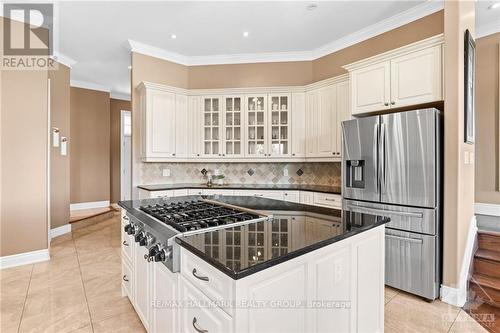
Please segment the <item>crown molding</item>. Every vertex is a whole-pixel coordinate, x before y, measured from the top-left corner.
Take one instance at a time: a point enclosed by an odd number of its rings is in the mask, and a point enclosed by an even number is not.
[[[74,80],[70,80],[70,86],[73,87],[81,88],[86,89],[100,91],[110,93],[111,89],[108,87],[91,82],[85,81]]]
[[[360,30],[337,40],[310,51],[286,52],[255,53],[245,54],[216,55],[198,56],[188,56],[149,45],[133,40],[128,40],[129,48],[130,52],[138,53],[158,58],[186,66],[194,66],[224,64],[258,63],[271,62],[311,61],[345,48],[399,27],[436,12],[444,8],[444,2],[440,0],[429,0],[419,5]]]
[[[59,52],[55,52],[55,53],[51,58],[58,62],[60,64],[64,65],[69,68],[72,68],[77,62],[77,61]]]
[[[126,101],[131,101],[131,94],[127,93],[123,93],[119,92],[111,91],[110,96],[110,98],[115,99]]]
[[[496,21],[494,21],[489,23],[478,26],[477,25],[475,33],[476,37],[474,38],[478,39],[484,37],[500,32],[500,24]]]

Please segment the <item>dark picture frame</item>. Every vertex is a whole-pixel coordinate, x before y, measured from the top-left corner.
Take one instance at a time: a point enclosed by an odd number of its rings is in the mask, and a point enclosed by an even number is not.
[[[474,144],[475,140],[475,80],[476,48],[476,44],[468,28],[465,32],[464,57],[464,142],[468,144]]]

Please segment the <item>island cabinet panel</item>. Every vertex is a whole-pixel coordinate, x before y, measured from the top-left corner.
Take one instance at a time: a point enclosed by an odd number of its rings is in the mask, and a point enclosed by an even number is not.
[[[178,332],[178,325],[179,327],[177,312],[174,304],[179,298],[178,293],[179,287],[178,274],[173,273],[161,263],[153,263],[152,288],[152,314],[151,318],[152,326],[152,332],[159,332],[163,333]]]
[[[134,250],[134,260],[135,266],[134,273],[134,300],[133,304],[138,315],[147,331],[151,330],[150,329],[151,301],[151,289],[152,285],[151,281],[152,271],[152,266],[143,257],[149,253],[146,247],[140,247],[134,242],[135,249]]]

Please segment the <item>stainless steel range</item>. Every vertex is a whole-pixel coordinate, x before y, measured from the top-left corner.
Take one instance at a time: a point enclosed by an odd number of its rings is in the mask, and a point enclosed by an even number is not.
[[[137,208],[135,214],[126,213],[130,223],[125,225],[124,230],[127,234],[134,235],[134,240],[138,245],[147,247],[149,251],[144,258],[149,261],[162,262],[172,271],[178,272],[180,268],[180,256],[179,245],[175,242],[175,238],[212,231],[217,229],[230,228],[271,219],[273,215],[267,215],[254,211],[200,197],[196,200],[187,201],[181,197],[180,198],[160,200],[153,204],[143,205]]]

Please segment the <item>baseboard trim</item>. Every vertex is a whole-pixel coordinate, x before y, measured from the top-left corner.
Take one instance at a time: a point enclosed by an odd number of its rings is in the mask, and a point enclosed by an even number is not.
[[[500,217],[500,204],[479,203],[475,203],[475,214],[483,215],[498,216]]]
[[[69,233],[71,233],[71,224],[66,224],[59,227],[51,229],[50,233],[51,239]]]
[[[468,232],[467,241],[462,260],[459,281],[457,288],[444,285],[441,285],[440,292],[440,297],[443,302],[459,307],[463,307],[467,300],[467,284],[470,270],[470,266],[473,258],[477,232],[478,231],[476,217],[472,216]]]
[[[110,202],[108,199],[107,201],[103,201],[87,202],[80,203],[70,204],[70,211],[98,208],[105,208],[110,206]]]
[[[49,249],[43,249],[45,250],[40,250],[28,252],[7,256],[0,257],[0,270],[3,269],[13,267],[30,264],[41,262],[45,261],[50,260]]]

